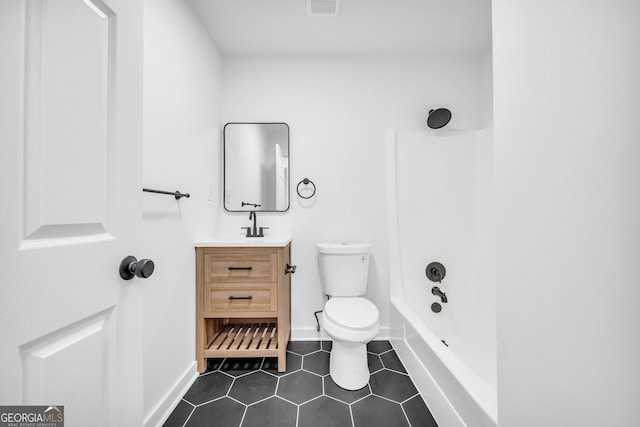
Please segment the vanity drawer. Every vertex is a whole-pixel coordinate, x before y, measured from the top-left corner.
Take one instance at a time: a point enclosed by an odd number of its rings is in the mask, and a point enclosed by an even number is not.
[[[221,312],[253,312],[277,311],[277,295],[275,289],[275,284],[266,284],[259,286],[252,284],[246,284],[230,286],[218,286],[215,284],[205,284],[204,291],[204,312],[215,312],[218,314],[225,314]]]
[[[269,248],[253,248],[251,249],[218,251],[204,254],[204,283],[211,283],[221,282],[232,283],[237,283],[242,282],[246,283],[277,282],[277,273],[276,269],[277,261],[277,254]]]

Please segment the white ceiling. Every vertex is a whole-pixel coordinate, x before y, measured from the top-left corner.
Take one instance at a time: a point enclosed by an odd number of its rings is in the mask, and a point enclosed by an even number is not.
[[[336,55],[351,54],[443,54],[468,55],[483,51],[491,46],[491,0],[341,0],[339,16],[308,16],[306,0],[190,0],[213,37],[222,55],[307,55],[330,54]]]

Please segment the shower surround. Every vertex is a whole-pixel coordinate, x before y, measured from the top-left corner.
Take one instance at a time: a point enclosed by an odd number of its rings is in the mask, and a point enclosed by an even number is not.
[[[492,129],[475,131],[389,131],[387,135],[388,206],[390,251],[391,341],[409,371],[440,425],[455,426],[493,426],[497,425],[495,301],[495,243]],[[435,261],[442,263],[446,268],[446,274],[441,283],[430,281],[426,275],[426,266]],[[446,294],[446,304],[430,291],[435,284]],[[429,308],[435,302],[441,303],[441,312],[435,312]]]

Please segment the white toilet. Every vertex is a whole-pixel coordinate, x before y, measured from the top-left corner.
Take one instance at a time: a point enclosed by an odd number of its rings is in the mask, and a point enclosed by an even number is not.
[[[370,376],[367,358],[366,345],[379,333],[379,313],[377,307],[370,301],[362,297],[366,291],[369,261],[370,244],[360,243],[319,243],[317,246],[319,261],[320,274],[324,292],[330,298],[325,305],[321,319],[321,325],[333,341],[330,357],[330,376],[337,385],[348,390],[358,390],[367,385]]]

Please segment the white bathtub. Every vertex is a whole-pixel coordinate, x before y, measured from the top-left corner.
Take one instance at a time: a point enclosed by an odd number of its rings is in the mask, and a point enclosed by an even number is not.
[[[495,308],[495,262],[493,212],[493,156],[491,130],[470,132],[389,131],[387,137],[387,182],[390,277],[390,340],[433,414],[440,427],[497,427]],[[448,272],[441,284],[430,282],[424,273],[427,264],[433,261],[443,262]],[[442,303],[442,312],[431,312],[430,305],[441,300],[430,292],[436,284],[447,294],[449,303]]]

